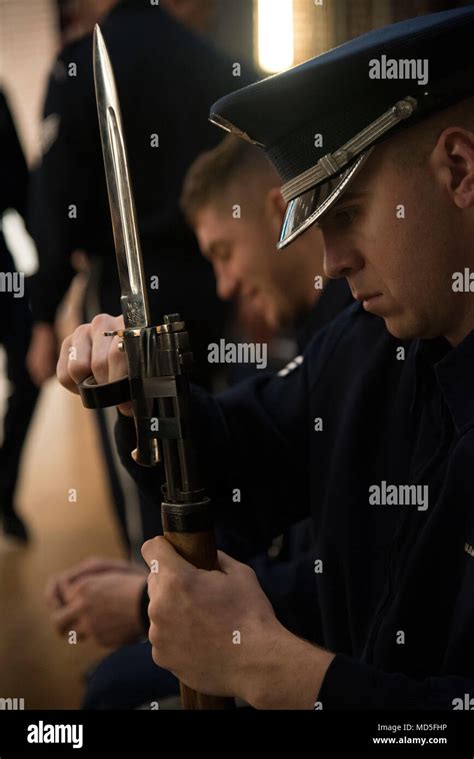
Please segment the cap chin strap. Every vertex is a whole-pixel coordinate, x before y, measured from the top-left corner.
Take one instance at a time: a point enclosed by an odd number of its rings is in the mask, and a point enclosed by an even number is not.
[[[307,192],[307,196],[312,196],[310,201],[314,204],[314,194],[319,192],[314,210],[307,216],[303,222],[295,224],[295,217],[298,211],[304,210],[305,200],[305,194],[290,202],[286,212],[277,248],[282,249],[288,245],[308,228],[313,225],[318,226],[318,221],[338,200],[359,173],[376,146],[372,146],[358,157],[352,166],[336,179],[331,180]],[[326,197],[322,196],[323,191]]]
[[[366,127],[339,149],[322,157],[315,166],[311,167],[307,170],[283,185],[281,189],[281,194],[287,203],[299,196],[316,185],[339,173],[345,166],[381,136],[400,122],[410,117],[414,112],[417,106],[417,101],[413,96],[408,96],[404,99],[399,101],[381,116]]]

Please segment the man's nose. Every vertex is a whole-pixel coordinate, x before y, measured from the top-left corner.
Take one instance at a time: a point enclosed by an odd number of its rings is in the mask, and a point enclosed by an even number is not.
[[[228,269],[219,268],[216,272],[217,292],[218,297],[223,300],[228,300],[232,299],[236,292],[237,288],[237,280],[230,270]]]
[[[324,270],[327,277],[332,278],[337,278],[348,277],[350,274],[363,268],[364,262],[361,254],[354,246],[347,242],[346,243],[332,239],[323,236],[324,240]]]

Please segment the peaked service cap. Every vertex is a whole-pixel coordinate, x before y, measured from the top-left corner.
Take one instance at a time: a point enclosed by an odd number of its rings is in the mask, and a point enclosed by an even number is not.
[[[219,126],[262,147],[283,179],[282,194],[288,204],[278,246],[283,248],[324,215],[341,196],[362,168],[374,146],[380,141],[446,107],[467,97],[474,92],[474,5],[466,7],[418,17],[369,32],[287,71],[267,78],[223,97],[211,107],[210,120]]]

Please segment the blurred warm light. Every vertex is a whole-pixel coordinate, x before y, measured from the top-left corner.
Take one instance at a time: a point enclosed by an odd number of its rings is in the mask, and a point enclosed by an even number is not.
[[[258,64],[265,72],[276,73],[288,69],[294,64],[294,35],[293,12],[293,0],[257,0],[258,40]]]

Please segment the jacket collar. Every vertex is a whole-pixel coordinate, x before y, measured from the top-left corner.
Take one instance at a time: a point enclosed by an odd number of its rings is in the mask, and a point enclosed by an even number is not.
[[[457,432],[461,434],[474,424],[474,330],[464,338],[464,340],[453,349],[446,338],[437,338],[430,340],[418,340],[415,350],[416,369],[415,374],[415,384],[412,408],[422,386],[423,373],[432,371],[452,417]]]

